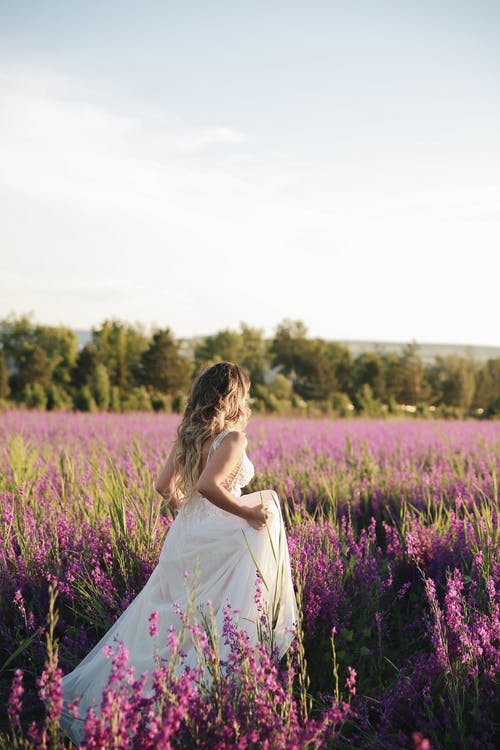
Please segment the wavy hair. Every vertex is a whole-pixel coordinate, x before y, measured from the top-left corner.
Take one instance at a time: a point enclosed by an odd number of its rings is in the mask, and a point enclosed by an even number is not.
[[[223,360],[207,368],[197,375],[191,387],[182,421],[177,430],[175,461],[178,471],[177,492],[183,496],[185,502],[193,496],[201,470],[202,458],[202,446],[208,438],[214,436],[227,427],[235,426],[241,422],[249,419],[251,411],[245,402],[244,398],[250,387],[250,379],[238,364]]]

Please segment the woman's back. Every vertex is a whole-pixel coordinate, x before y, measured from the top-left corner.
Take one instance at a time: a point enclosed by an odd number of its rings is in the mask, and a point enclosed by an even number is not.
[[[210,599],[213,608],[216,632],[223,635],[226,607],[230,602],[251,642],[256,644],[262,631],[262,622],[256,596],[256,570],[262,576],[265,587],[262,595],[266,613],[270,613],[272,640],[280,658],[292,642],[298,617],[285,530],[279,500],[275,492],[269,489],[240,496],[242,490],[254,475],[254,467],[246,453],[246,436],[239,427],[250,385],[235,364],[223,362],[212,366],[195,381],[177,439],[156,485],[157,490],[167,495],[176,488],[176,477],[181,476],[188,493],[195,488],[189,499],[184,501],[168,531],[155,569],[142,590],[99,642],[73,671],[63,678],[63,714],[61,725],[75,743],[82,742],[84,718],[91,705],[99,715],[102,693],[112,666],[102,647],[114,647],[117,639],[124,642],[136,675],[149,672],[144,691],[151,689],[154,650],[159,658],[169,660],[166,633],[183,630],[179,607],[186,613],[190,609],[196,619]],[[199,658],[195,644],[188,629],[183,643],[184,663],[177,665],[181,672],[186,665],[195,667]],[[193,449],[192,435],[198,430],[210,435],[202,444],[202,470],[197,478],[200,454]],[[149,617],[154,610],[157,617],[158,642],[154,645],[149,635]],[[227,658],[230,646],[222,636],[218,645],[221,661]],[[68,706],[79,697],[80,719],[74,718]],[[233,425],[218,432],[213,434],[223,424]]]

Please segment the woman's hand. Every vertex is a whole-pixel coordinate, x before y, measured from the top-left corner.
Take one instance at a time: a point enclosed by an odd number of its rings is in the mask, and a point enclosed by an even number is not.
[[[176,480],[178,476],[178,472],[176,467],[175,460],[176,447],[174,442],[167,460],[158,477],[155,483],[155,489],[162,497],[171,508],[179,508],[183,497],[179,495],[176,485]]]
[[[161,491],[157,490],[163,499],[162,507],[177,510],[181,507],[182,503],[182,498],[170,493],[166,491]]]
[[[246,519],[251,526],[256,530],[260,530],[264,529],[267,524],[270,512],[263,504],[259,504],[254,506],[249,506],[245,515]]]

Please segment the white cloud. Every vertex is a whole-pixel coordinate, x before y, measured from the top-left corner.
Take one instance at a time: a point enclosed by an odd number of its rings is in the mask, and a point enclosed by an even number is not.
[[[187,137],[184,142],[187,149],[195,150],[215,144],[226,144],[243,143],[248,140],[248,136],[241,132],[236,130],[224,127],[213,127],[199,132]]]
[[[415,180],[397,163],[388,161],[376,174],[347,153],[341,158],[327,152],[316,162],[267,147],[256,136],[225,125],[196,127],[179,119],[174,113],[156,112],[138,104],[132,109],[106,98],[103,92],[64,76],[6,65],[0,68],[0,254],[1,314],[34,308],[42,321],[61,321],[80,326],[96,323],[110,315],[147,322],[154,320],[171,325],[179,335],[209,331],[244,320],[269,330],[283,317],[304,318],[313,333],[334,338],[394,338],[449,341],[471,340],[494,343],[497,304],[492,285],[500,272],[498,254],[498,186],[485,181]],[[473,278],[484,318],[479,325],[459,298]],[[438,317],[444,307],[449,315]]]

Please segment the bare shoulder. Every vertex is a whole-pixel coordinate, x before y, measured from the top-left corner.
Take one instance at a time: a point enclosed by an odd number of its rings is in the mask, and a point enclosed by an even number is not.
[[[246,434],[242,431],[238,430],[233,430],[228,433],[225,439],[230,446],[234,448],[240,449],[244,449],[248,443]]]

